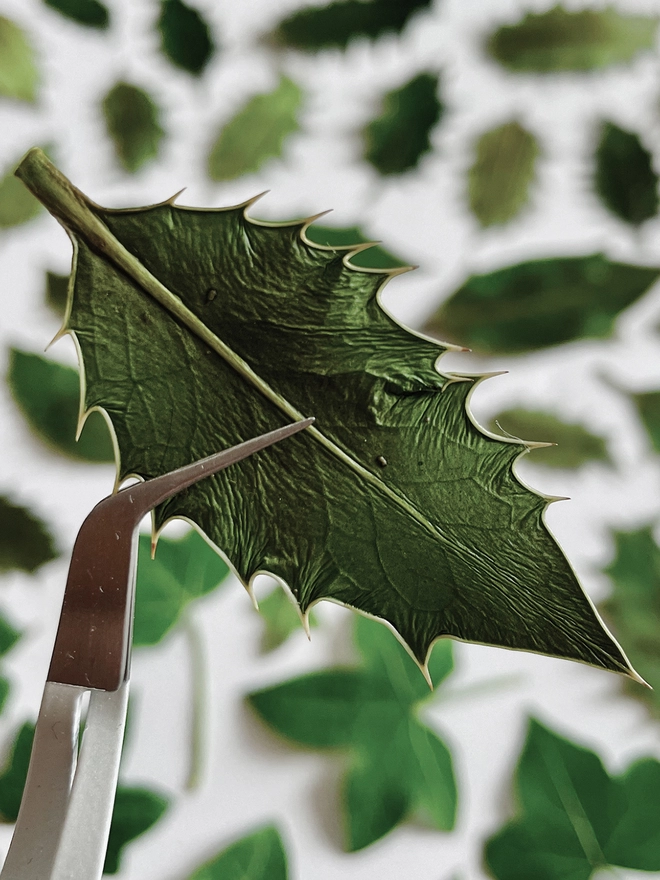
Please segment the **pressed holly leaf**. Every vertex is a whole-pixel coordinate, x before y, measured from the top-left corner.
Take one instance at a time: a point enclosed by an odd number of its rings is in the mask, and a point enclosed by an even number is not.
[[[13,163],[0,178],[0,229],[9,228],[23,224],[33,219],[41,212],[42,208],[39,202],[29,191],[14,174],[17,163]]]
[[[82,25],[99,29],[104,29],[108,28],[110,21],[108,10],[99,0],[44,0],[46,5]]]
[[[169,201],[151,208],[114,211],[91,205],[38,150],[30,152],[18,170],[69,228],[76,243],[76,265],[67,327],[76,337],[85,368],[85,407],[105,407],[112,419],[120,452],[119,479],[133,473],[148,479],[308,413],[317,417],[314,426],[203,481],[156,509],[156,527],[173,517],[189,518],[221,549],[246,585],[258,570],[285,581],[305,613],[314,602],[327,597],[391,622],[423,665],[433,641],[443,635],[574,658],[621,671],[630,670],[620,650],[598,621],[572,570],[542,522],[547,501],[518,482],[512,468],[522,446],[482,434],[465,408],[475,378],[441,374],[435,364],[444,347],[399,325],[378,304],[379,289],[396,271],[355,270],[337,254],[308,244],[302,235],[305,224],[264,224],[248,219],[245,206],[215,211],[179,208]]]
[[[288,875],[286,855],[279,832],[274,826],[267,826],[233,843],[219,854],[193,872],[187,880],[287,880]]]
[[[431,150],[430,132],[443,115],[444,107],[437,98],[438,76],[422,72],[403,86],[387,93],[383,98],[381,115],[366,126],[363,133],[365,150],[364,157],[381,175],[398,174],[416,167],[422,156]]]
[[[190,601],[207,594],[217,587],[229,573],[228,566],[201,536],[193,528],[183,537],[176,539],[161,537],[158,542],[155,558],[151,560],[151,538],[147,535],[139,535],[138,567],[133,642],[136,646],[157,644],[177,622],[182,612]]]
[[[484,133],[477,141],[475,162],[469,170],[468,181],[469,206],[483,227],[505,223],[516,216],[529,200],[529,189],[535,175],[535,165],[539,150],[536,138],[517,122],[512,121]]]
[[[633,394],[632,397],[652,444],[653,449],[660,454],[660,391],[652,391],[652,392]]]
[[[363,663],[355,668],[337,668],[310,674],[249,695],[250,703],[264,721],[285,738],[308,747],[346,750],[350,758],[342,789],[346,849],[354,851],[369,845],[390,831],[401,821],[416,814],[439,830],[452,830],[455,820],[457,796],[450,752],[442,741],[418,719],[419,706],[432,695],[412,659],[393,634],[373,620],[356,615],[355,636]],[[452,643],[442,640],[432,651],[428,671],[437,685],[452,671]]]
[[[532,463],[557,468],[576,468],[588,461],[609,461],[606,444],[602,437],[596,436],[579,424],[566,422],[547,412],[516,408],[501,412],[490,421],[489,428],[496,433],[503,433],[520,439],[558,444],[548,448],[531,448],[529,459]]]
[[[29,102],[35,102],[39,77],[33,49],[23,30],[10,19],[0,15],[0,96],[7,97]]]
[[[145,164],[157,157],[161,140],[164,134],[160,124],[160,112],[148,93],[138,87],[126,82],[119,82],[112,87],[103,100],[102,106],[109,134],[113,141],[118,159],[127,171],[136,172]]]
[[[492,876],[500,880],[527,880],[532,877],[547,880],[587,880],[597,871],[613,866],[645,871],[660,871],[660,828],[656,819],[660,808],[660,763],[652,759],[643,759],[633,764],[620,776],[610,776],[596,754],[554,733],[536,721],[531,719],[526,740],[517,768],[515,785],[519,814],[485,844],[485,859]]]
[[[43,564],[55,558],[59,555],[52,537],[45,524],[25,508],[14,504],[5,497],[0,496],[0,572],[19,570],[32,573]]]
[[[319,245],[335,247],[339,250],[346,250],[371,241],[358,227],[329,227],[315,224],[308,227],[305,234],[310,241]],[[352,265],[364,268],[372,268],[385,269],[403,267],[409,264],[381,246],[377,244],[350,257]]]
[[[76,370],[38,355],[12,348],[10,352],[10,364],[7,378],[13,397],[31,427],[39,437],[59,452],[76,459],[94,462],[114,462],[114,449],[109,430],[104,418],[97,412],[90,413],[85,422],[80,438],[76,440],[80,406],[80,379]]]
[[[212,147],[208,159],[208,173],[212,180],[219,181],[230,180],[245,174],[257,172],[268,159],[281,156],[286,138],[299,129],[298,114],[304,97],[301,90],[289,77],[282,76],[276,88],[271,92],[254,95],[222,129]]]
[[[132,841],[153,827],[164,814],[169,804],[168,799],[147,789],[121,786],[117,789],[103,874],[115,874],[119,872],[123,850]]]
[[[424,330],[441,338],[462,343],[482,353],[513,353],[534,350],[586,337],[603,338],[611,335],[617,315],[642,295],[659,276],[660,268],[609,262],[601,253],[584,257],[563,257],[530,261],[472,277],[444,303],[426,323]]]
[[[373,39],[387,32],[401,32],[409,20],[417,11],[428,8],[431,4],[431,0],[366,0],[338,0],[323,7],[299,10],[280,22],[271,36],[271,41],[280,45],[310,51],[331,47],[345,48],[351,39],[362,36]]]
[[[57,314],[61,317],[64,317],[66,304],[69,280],[69,276],[47,271],[46,276],[45,300],[49,307]]]
[[[158,25],[161,37],[161,49],[173,64],[199,77],[215,52],[215,45],[209,27],[198,11],[179,0],[161,0],[161,9]]]
[[[300,630],[301,624],[300,617],[291,601],[282,588],[275,588],[267,597],[259,601],[259,613],[263,621],[264,625],[261,641],[261,649],[265,652],[269,652],[281,646],[293,632]],[[311,612],[309,616],[309,627],[317,626],[316,616]]]
[[[624,15],[612,7],[597,10],[593,9],[569,11],[558,5],[544,13],[527,13],[517,24],[499,27],[488,39],[487,50],[499,63],[516,72],[550,73],[560,71],[588,71],[631,61],[639,52],[654,48],[658,17]]]
[[[658,195],[657,191],[658,177],[652,166],[652,157],[649,151],[644,147],[636,134],[622,129],[610,122],[603,122],[596,152],[596,165],[594,182],[596,191],[607,208],[621,219],[632,225],[637,226],[654,216],[658,209]]]

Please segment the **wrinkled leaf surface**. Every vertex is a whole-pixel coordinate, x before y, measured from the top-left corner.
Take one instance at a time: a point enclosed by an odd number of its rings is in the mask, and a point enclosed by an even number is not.
[[[658,209],[658,177],[652,166],[652,155],[642,144],[637,134],[622,129],[610,122],[606,122],[602,125],[600,138],[596,152],[596,165],[594,183],[596,191],[607,208],[618,217],[633,226],[637,226],[654,216]]]
[[[205,864],[195,870],[188,880],[287,880],[288,875],[286,854],[278,830],[273,826],[268,826],[235,842]]]
[[[162,0],[158,27],[161,37],[161,49],[173,64],[194,75],[200,76],[211,59],[215,51],[214,41],[208,25],[198,11],[179,0]]]
[[[14,504],[5,497],[0,496],[0,572],[19,570],[32,573],[43,564],[59,556],[52,536],[43,522],[25,508]]]
[[[102,106],[109,135],[113,141],[118,159],[124,168],[130,172],[136,172],[145,164],[157,157],[161,140],[164,134],[160,124],[160,111],[146,91],[126,82],[118,82],[108,93],[103,100]]]
[[[23,30],[10,19],[0,15],[0,96],[7,97],[29,102],[35,102],[39,77],[33,49]]]

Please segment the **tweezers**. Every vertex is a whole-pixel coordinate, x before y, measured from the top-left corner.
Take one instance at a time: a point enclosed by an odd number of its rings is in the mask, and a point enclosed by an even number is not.
[[[145,514],[174,494],[244,458],[309,426],[314,419],[306,419],[276,430],[153,479],[124,488],[99,502],[83,523],[75,541],[55,643],[36,726],[27,779],[12,841],[0,876],[0,880],[98,880],[102,876],[119,769],[128,698],[136,565],[138,526]],[[90,697],[80,749],[81,699],[89,691]]]

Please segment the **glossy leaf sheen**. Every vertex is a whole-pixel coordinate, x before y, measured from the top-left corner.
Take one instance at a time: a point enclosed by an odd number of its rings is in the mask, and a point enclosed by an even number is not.
[[[309,240],[317,244],[334,247],[345,253],[347,249],[371,241],[358,227],[331,227],[314,224],[307,229],[305,234]],[[351,258],[351,263],[356,266],[364,268],[371,268],[386,269],[407,266],[408,263],[380,245],[376,245],[357,254]]]
[[[145,164],[157,157],[161,140],[164,134],[160,124],[160,111],[151,98],[144,90],[125,82],[118,82],[108,93],[103,100],[102,106],[109,134],[113,141],[118,159],[127,171],[136,172]]]
[[[58,12],[82,25],[105,30],[109,25],[110,19],[107,8],[97,0],[44,0],[45,4]]]
[[[43,564],[59,556],[52,537],[44,523],[25,508],[14,504],[6,498],[0,496],[0,572],[19,570],[32,573]]]
[[[287,880],[288,875],[286,855],[278,830],[273,826],[268,826],[233,843],[219,854],[193,872],[187,880]]]
[[[117,789],[103,874],[115,874],[119,872],[124,848],[132,841],[146,832],[161,819],[168,807],[168,799],[147,789],[121,786]]]
[[[280,588],[276,587],[267,597],[259,600],[259,613],[264,625],[261,640],[261,651],[269,652],[279,647],[295,632],[300,631],[301,627],[300,618],[288,595]],[[309,624],[311,628],[317,626],[316,616],[311,612],[309,616]]]
[[[173,64],[195,75],[201,75],[215,52],[215,46],[209,27],[198,11],[179,0],[162,0],[158,26],[161,36],[161,46],[164,53]]]
[[[660,453],[660,391],[653,391],[651,392],[643,393],[632,395],[636,407],[651,441],[653,449],[656,453]]]
[[[392,633],[374,621],[358,616],[356,620],[356,640],[364,663],[356,668],[337,668],[310,674],[249,695],[249,701],[260,717],[282,736],[308,747],[347,750],[350,756],[342,794],[347,850],[354,851],[367,846],[387,833],[401,821],[412,815],[421,815],[427,823],[441,830],[452,830],[455,819],[457,797],[450,753],[442,741],[418,720],[418,704],[431,696],[428,686],[420,676],[411,658]],[[428,669],[436,685],[453,670],[451,642],[443,641],[434,648]]]
[[[602,126],[600,139],[596,152],[595,189],[606,207],[619,218],[632,225],[637,226],[654,216],[658,209],[658,177],[652,166],[652,157],[649,151],[644,147],[636,134],[622,129],[610,122],[605,122]]]
[[[0,15],[0,96],[31,102],[35,102],[39,77],[33,50],[31,45],[21,28],[8,18]]]
[[[498,354],[529,351],[586,337],[602,338],[611,335],[618,314],[641,296],[658,277],[660,269],[609,262],[601,253],[585,257],[563,257],[530,261],[471,278],[443,304],[427,322],[423,330],[445,339],[467,345],[478,352]]]

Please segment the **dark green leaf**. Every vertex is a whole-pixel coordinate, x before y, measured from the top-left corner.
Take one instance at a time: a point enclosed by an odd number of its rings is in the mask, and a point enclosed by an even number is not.
[[[9,19],[0,15],[0,96],[7,97],[29,102],[34,102],[36,98],[37,87],[39,78],[33,49],[22,29]]]
[[[52,538],[44,523],[25,508],[15,505],[0,495],[0,572],[19,570],[31,573],[45,563],[59,556]]]
[[[371,240],[357,227],[347,227],[341,228],[316,225],[309,226],[305,233],[309,240],[317,244],[335,247],[339,250],[347,247],[356,246]],[[351,257],[351,263],[357,267],[387,269],[410,265],[379,245],[376,245]]]
[[[266,598],[259,601],[259,613],[264,623],[264,627],[261,640],[261,651],[269,652],[281,646],[289,637],[292,633],[301,630],[301,623],[300,616],[288,595],[280,588],[275,588]],[[316,616],[311,612],[308,619],[310,628],[317,626]]]
[[[215,44],[208,26],[198,11],[179,0],[161,0],[161,12],[158,25],[161,36],[161,49],[173,64],[195,75],[201,75],[215,51]]]
[[[609,122],[604,122],[601,129],[601,136],[596,152],[595,189],[607,208],[621,219],[636,226],[656,215],[658,209],[657,176],[652,167],[652,156],[645,148],[636,134],[624,130]]]
[[[0,179],[0,229],[9,228],[23,224],[35,218],[42,210],[40,203],[14,174],[17,164],[13,163]]]
[[[631,395],[648,434],[655,452],[660,453],[660,391],[650,392]]]
[[[187,880],[287,880],[288,874],[286,856],[279,832],[274,826],[268,826],[237,841],[208,862],[193,872]]]
[[[49,360],[37,354],[11,349],[8,382],[15,400],[31,427],[40,438],[60,452],[73,458],[94,462],[114,462],[114,450],[108,427],[103,417],[97,412],[91,413],[86,420],[80,439],[76,442],[76,433],[79,413],[80,381],[76,370]]]
[[[59,316],[64,317],[68,293],[69,276],[46,271],[46,287],[45,298],[47,303]]]
[[[274,91],[253,96],[222,129],[212,147],[208,159],[208,173],[212,180],[219,181],[230,180],[245,174],[257,172],[269,158],[281,157],[286,138],[299,129],[298,114],[304,97],[301,89],[289,78],[282,76]]]
[[[557,443],[556,447],[532,449],[529,459],[532,463],[557,468],[576,468],[590,460],[605,461],[609,460],[606,444],[602,438],[591,433],[579,424],[565,422],[550,413],[517,408],[501,412],[490,421],[489,428],[495,433],[501,433],[528,441]]]
[[[145,91],[129,83],[118,82],[108,93],[103,100],[102,106],[109,134],[113,141],[118,159],[127,171],[135,172],[158,155],[159,146],[164,133],[160,125],[160,111]]]
[[[430,132],[442,116],[444,109],[437,97],[438,75],[424,73],[416,76],[403,86],[387,93],[383,99],[381,115],[366,126],[363,134],[365,147],[364,157],[381,175],[398,174],[416,167],[422,156],[431,150]]]
[[[120,786],[116,795],[103,874],[114,874],[120,871],[122,852],[128,844],[151,828],[164,814],[169,804],[167,799],[149,790],[141,788],[132,788]]]
[[[358,616],[356,620],[356,639],[364,664],[354,669],[333,669],[304,676],[250,695],[249,700],[262,719],[281,735],[300,744],[314,748],[339,748],[349,751],[349,764],[343,787],[343,808],[345,816],[346,848],[351,851],[363,848],[381,837],[407,817],[418,813],[435,828],[449,831],[454,825],[457,797],[450,753],[440,739],[418,721],[417,710],[420,702],[429,698],[430,692],[411,657],[388,629],[377,622]],[[442,640],[435,648],[429,666],[437,684],[452,671],[451,642]]]
[[[0,777],[0,821],[7,823],[13,823],[17,818],[28,769],[34,735],[34,725],[30,723],[25,723],[18,731],[10,750]]]
[[[164,537],[159,538],[155,559],[151,560],[151,539],[147,534],[139,537],[138,571],[133,642],[136,646],[156,644],[175,625],[184,609],[189,602],[210,592],[226,577],[229,571],[227,565],[200,535],[193,528],[183,537],[175,540]]]
[[[546,73],[560,71],[586,71],[631,61],[638,52],[654,48],[658,17],[633,16],[621,14],[612,7],[598,10],[586,9],[572,12],[558,6],[542,13],[528,13],[516,25],[499,27],[488,40],[488,50],[495,59],[512,71]]]
[[[656,819],[660,808],[660,765],[656,760],[645,759],[634,764],[621,776],[610,777],[596,754],[555,734],[535,721],[531,721],[526,742],[517,767],[516,788],[519,804],[519,815],[486,843],[485,854],[488,867],[497,880],[587,880],[598,870],[613,866],[649,871],[660,871],[660,827]]]
[[[106,29],[110,22],[108,10],[104,5],[96,0],[44,0],[45,4],[58,12],[82,25],[100,29]]]
[[[11,625],[4,616],[0,615],[0,657],[1,657],[8,653],[21,637],[21,632]]]
[[[445,302],[427,322],[423,330],[441,338],[469,346],[482,353],[514,353],[538,349],[586,337],[603,338],[611,335],[617,315],[642,295],[660,274],[658,268],[612,263],[599,253],[585,257],[563,257],[530,261],[471,278]]]
[[[529,200],[529,189],[535,175],[535,165],[539,150],[536,138],[517,122],[513,121],[486,132],[477,141],[475,162],[469,172],[469,183],[468,188],[470,207],[483,227],[506,223],[518,214]]]
[[[11,685],[8,679],[7,680],[4,676],[0,676],[0,712],[3,711],[11,689]]]
[[[329,47],[338,47],[343,49],[352,38],[363,36],[373,39],[389,31],[401,32],[411,17],[419,10],[429,8],[432,0],[365,0],[337,0],[324,7],[299,10],[281,22],[272,34],[272,40],[279,45],[311,51]]]

